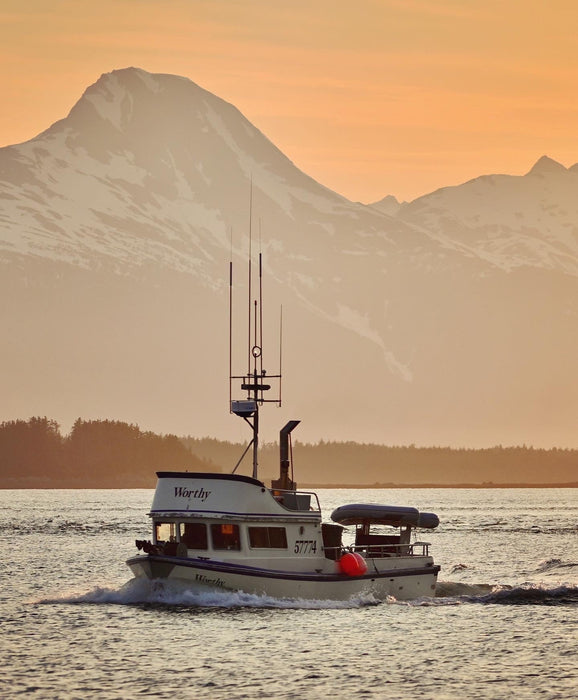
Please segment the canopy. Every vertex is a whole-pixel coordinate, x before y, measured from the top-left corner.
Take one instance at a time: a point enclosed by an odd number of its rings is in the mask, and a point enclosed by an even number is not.
[[[387,525],[396,527],[409,526],[432,529],[439,525],[439,517],[433,513],[419,512],[416,508],[399,506],[364,504],[349,504],[336,508],[331,515],[332,521],[345,525],[351,525],[365,523]]]

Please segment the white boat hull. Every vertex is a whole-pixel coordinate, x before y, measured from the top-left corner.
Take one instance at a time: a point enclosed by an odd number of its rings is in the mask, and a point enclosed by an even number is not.
[[[395,561],[396,568],[384,569],[381,561],[381,570],[354,577],[333,573],[279,571],[234,564],[222,561],[194,559],[151,554],[135,556],[126,562],[136,578],[173,581],[183,583],[193,591],[221,590],[236,591],[284,599],[333,600],[346,600],[356,596],[372,595],[377,601],[392,597],[398,600],[407,600],[435,596],[435,588],[439,567],[434,565],[429,557],[422,557],[420,562],[410,557]],[[375,568],[369,559],[369,569]]]

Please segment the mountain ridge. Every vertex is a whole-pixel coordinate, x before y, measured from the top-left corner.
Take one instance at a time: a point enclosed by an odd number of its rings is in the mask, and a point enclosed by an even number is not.
[[[385,208],[351,202],[303,173],[233,106],[182,77],[123,68],[103,76],[87,90],[67,116],[30,141],[0,149],[0,258],[3,293],[13,301],[2,317],[9,339],[0,352],[3,365],[17,369],[7,376],[5,419],[21,415],[113,416],[163,431],[190,433],[193,415],[196,434],[229,434],[226,377],[215,383],[211,373],[226,371],[228,260],[235,260],[235,287],[244,298],[250,229],[263,254],[267,310],[283,306],[291,325],[284,350],[291,386],[287,390],[287,409],[305,419],[306,440],[344,436],[361,441],[430,444],[525,444],[570,446],[576,443],[573,416],[578,415],[578,392],[571,353],[576,344],[578,249],[577,171],[540,158],[526,176],[489,175],[403,203],[386,199]],[[266,348],[276,347],[275,333],[267,331]],[[235,313],[235,335],[242,331],[242,314]]]

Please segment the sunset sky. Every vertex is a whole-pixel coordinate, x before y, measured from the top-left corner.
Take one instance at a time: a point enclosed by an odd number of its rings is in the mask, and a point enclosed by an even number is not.
[[[486,173],[524,174],[544,153],[568,166],[578,162],[578,4],[573,0],[359,0],[355,2],[340,0],[138,0],[2,0],[0,7],[0,146],[28,140],[67,114],[84,90],[105,72],[129,66],[185,76],[233,104],[300,168],[323,184],[353,200],[372,202],[390,193],[405,200]]]

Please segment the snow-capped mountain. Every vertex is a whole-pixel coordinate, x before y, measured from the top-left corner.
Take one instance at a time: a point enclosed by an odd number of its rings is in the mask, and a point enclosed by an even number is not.
[[[0,149],[0,261],[2,265],[4,398],[1,419],[42,414],[70,423],[77,417],[107,417],[138,422],[144,429],[245,438],[245,426],[228,415],[228,259],[235,259],[235,329],[243,337],[235,354],[245,358],[248,241],[263,252],[266,326],[265,367],[277,370],[278,307],[283,302],[284,409],[264,417],[271,440],[285,418],[302,418],[298,439],[348,439],[392,443],[577,445],[578,385],[574,357],[578,334],[577,172],[543,158],[525,177],[488,176],[402,204],[390,197],[370,206],[348,201],[303,173],[232,106],[184,78],[131,68],[106,74],[89,87],[69,115],[29,142]]]
[[[475,254],[504,269],[529,265],[551,269],[559,269],[578,276],[578,164],[568,169],[544,155],[525,176],[493,175],[479,177],[458,187],[447,187],[400,206],[394,213],[403,221],[438,232],[461,242]]]

